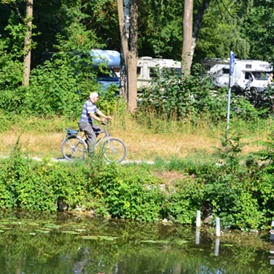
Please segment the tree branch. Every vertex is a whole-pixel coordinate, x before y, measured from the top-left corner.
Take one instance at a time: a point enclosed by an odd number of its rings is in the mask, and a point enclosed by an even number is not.
[[[14,2],[14,6],[17,13],[22,22],[24,22],[24,19],[20,12],[20,11],[16,2]]]

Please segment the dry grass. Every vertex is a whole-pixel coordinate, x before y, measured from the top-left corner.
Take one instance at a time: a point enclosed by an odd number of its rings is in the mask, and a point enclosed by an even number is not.
[[[179,127],[175,124],[165,124],[165,122],[159,123],[155,134],[152,130],[148,130],[146,125],[141,125],[135,122],[130,116],[124,117],[115,116],[110,130],[112,135],[123,140],[127,147],[128,151],[127,160],[154,160],[157,156],[163,159],[169,159],[173,156],[180,158],[184,158],[189,155],[198,153],[209,154],[213,151],[213,147],[220,147],[220,138],[224,136],[224,127],[212,129],[209,128],[206,123],[201,123],[194,131],[190,124]],[[48,123],[49,130],[39,130],[35,132],[27,127],[31,123],[27,120],[25,126],[21,124],[19,126],[15,125],[9,130],[0,134],[0,155],[9,155],[19,138],[22,151],[28,153],[29,156],[44,157],[62,157],[61,152],[61,142],[65,135],[65,130],[62,131],[55,123],[64,128],[66,127],[66,123],[55,120]],[[243,135],[247,136],[241,141],[250,143],[242,149],[246,153],[257,151],[260,147],[253,142],[259,140],[265,140],[270,132],[270,127],[268,127],[251,135],[247,133]],[[74,127],[76,128],[77,122],[74,122]],[[21,134],[23,128],[26,130]],[[39,124],[38,120],[34,121]]]

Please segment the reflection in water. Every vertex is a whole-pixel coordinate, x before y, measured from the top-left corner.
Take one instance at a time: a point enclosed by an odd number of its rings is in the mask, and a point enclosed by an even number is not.
[[[87,247],[83,248],[79,247],[79,257],[75,263],[73,263],[72,267],[73,273],[77,274],[81,274],[82,272],[82,271],[88,262],[90,257],[90,254]]]
[[[219,249],[220,243],[220,239],[218,236],[215,241],[215,249],[214,254],[215,256],[219,256]]]
[[[109,274],[198,274],[263,274],[274,273],[273,258],[269,255],[270,243],[267,248],[256,248],[253,244],[248,242],[254,237],[253,242],[258,241],[258,235],[250,235],[244,240],[230,241],[223,237],[215,237],[201,229],[174,225],[150,224],[110,220],[105,220],[70,218],[57,219],[53,215],[46,218],[14,217],[0,216],[0,274],[21,274],[26,273],[49,274],[96,274],[100,273]]]
[[[195,233],[196,237],[195,243],[198,245],[200,244],[200,228],[196,228],[196,235]]]
[[[271,241],[274,245],[274,221],[272,221],[270,233],[270,243]],[[270,254],[272,255],[269,256],[270,260],[270,265],[274,265],[274,246],[273,246],[270,251]]]

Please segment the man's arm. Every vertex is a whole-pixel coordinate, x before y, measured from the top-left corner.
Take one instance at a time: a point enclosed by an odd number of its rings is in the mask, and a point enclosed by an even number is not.
[[[106,118],[107,119],[109,120],[113,117],[110,116],[107,116],[103,114],[100,110],[97,110],[96,114],[95,113],[89,113],[89,116],[93,119],[100,122],[104,122]],[[104,118],[101,118],[96,115],[97,114],[102,117]]]
[[[113,118],[111,116],[107,116],[104,114],[99,110],[98,109],[96,113],[100,116],[104,118],[109,120]]]

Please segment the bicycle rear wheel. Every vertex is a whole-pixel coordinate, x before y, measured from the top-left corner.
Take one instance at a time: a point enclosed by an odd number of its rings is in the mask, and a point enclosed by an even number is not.
[[[70,136],[72,137],[67,137],[62,143],[62,153],[64,158],[68,160],[77,159],[84,159],[86,154],[87,154],[87,144],[80,138],[76,136]]]
[[[125,159],[127,150],[125,144],[120,140],[116,138],[109,138],[103,143],[102,148],[102,152],[105,159],[109,162],[115,162],[119,163],[123,161]]]

